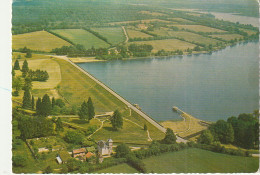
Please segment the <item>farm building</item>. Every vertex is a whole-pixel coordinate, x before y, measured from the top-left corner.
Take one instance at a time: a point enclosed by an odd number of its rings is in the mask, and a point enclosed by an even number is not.
[[[61,164],[64,163],[62,164],[67,163],[68,159],[72,158],[71,157],[67,151],[63,150],[62,151],[61,150],[56,158],[57,162],[60,164]]]
[[[72,151],[74,159],[75,158],[77,158],[82,160],[86,160],[86,148],[81,148],[79,149],[75,149]]]
[[[98,151],[99,155],[103,156],[104,155],[110,155],[112,152],[113,141],[112,139],[108,139],[107,142],[106,142],[102,140],[98,141]]]

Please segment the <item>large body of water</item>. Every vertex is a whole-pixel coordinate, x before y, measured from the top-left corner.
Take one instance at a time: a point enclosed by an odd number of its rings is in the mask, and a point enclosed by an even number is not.
[[[179,118],[176,114],[172,112],[172,106],[176,106],[198,118],[208,121],[215,121],[219,119],[225,119],[231,116],[235,116],[241,113],[249,113],[258,108],[258,50],[259,42],[250,42],[248,43],[242,43],[211,54],[204,54],[185,56],[180,57],[176,56],[168,58],[155,58],[121,61],[82,63],[78,65],[86,70],[126,99],[132,103],[136,103],[140,105],[142,110],[158,121],[175,119]]]

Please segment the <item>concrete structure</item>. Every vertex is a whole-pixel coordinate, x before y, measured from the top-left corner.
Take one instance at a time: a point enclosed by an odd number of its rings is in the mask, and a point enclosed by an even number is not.
[[[101,156],[106,155],[110,155],[112,152],[113,141],[112,139],[108,139],[106,142],[102,140],[98,141],[98,154]]]

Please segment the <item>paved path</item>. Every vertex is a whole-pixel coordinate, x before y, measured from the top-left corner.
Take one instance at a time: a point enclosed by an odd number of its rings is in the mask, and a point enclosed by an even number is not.
[[[101,121],[100,119],[96,119],[99,120],[101,123],[101,125],[97,130],[87,137],[88,138],[89,138],[101,129],[102,129],[103,125],[103,123],[108,119]]]

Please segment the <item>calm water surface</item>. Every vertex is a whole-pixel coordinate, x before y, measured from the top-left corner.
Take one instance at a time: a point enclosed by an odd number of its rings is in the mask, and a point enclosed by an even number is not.
[[[172,106],[176,106],[198,118],[208,121],[215,121],[219,119],[225,119],[233,115],[237,115],[240,113],[249,113],[258,108],[258,42],[252,42],[248,43],[242,43],[211,54],[203,54],[179,57],[175,56],[168,58],[159,58],[119,61],[84,63],[78,65],[86,70],[129,101],[140,105],[143,111],[150,115],[158,121],[176,119],[180,117],[171,111]]]

